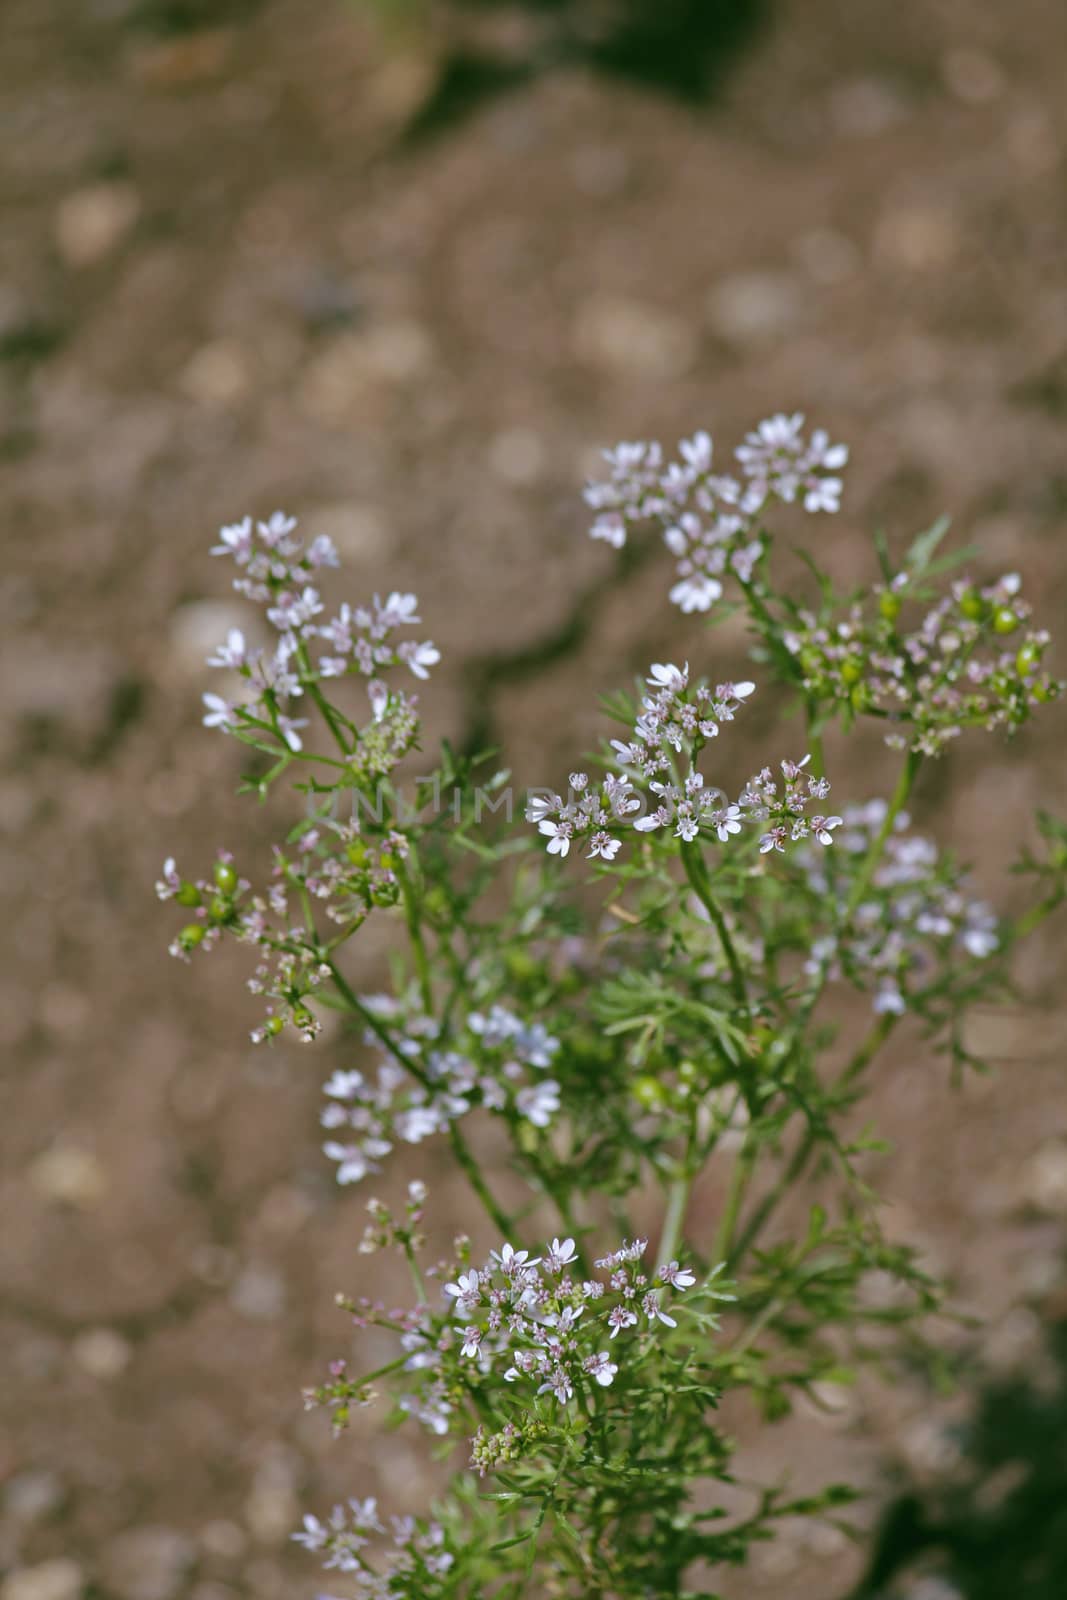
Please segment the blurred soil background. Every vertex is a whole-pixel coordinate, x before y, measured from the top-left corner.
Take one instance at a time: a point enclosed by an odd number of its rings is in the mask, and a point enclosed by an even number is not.
[[[368,1191],[339,1191],[319,1150],[319,1084],[351,1046],[254,1050],[242,961],[222,953],[190,973],[166,956],[173,920],[151,888],[165,853],[197,873],[224,842],[255,877],[282,815],[234,799],[239,752],[198,723],[208,650],[243,614],[207,549],[219,523],[284,505],[343,551],[332,598],[412,587],[445,661],[422,693],[428,736],[499,741],[523,782],[558,782],[602,730],[596,696],[660,657],[735,673],[744,636],[671,611],[665,552],[620,579],[610,552],[587,541],[579,486],[605,443],[711,428],[724,452],[770,410],[801,409],[854,447],[844,512],[806,524],[822,558],[844,578],[870,571],[870,530],[906,537],[947,509],[987,553],[983,576],[1017,567],[1053,627],[1067,591],[1067,12],[1045,0],[752,0],[371,9],[341,0],[3,0],[0,4],[0,439],[5,933],[0,1205],[0,1593],[4,1600],[271,1600],[320,1588],[315,1565],[287,1543],[300,1514],[344,1493],[378,1493],[390,1511],[420,1507],[432,1490],[425,1440],[408,1429],[375,1444],[363,1429],[336,1445],[299,1394],[350,1341],[331,1297],[381,1270],[356,1252]],[[959,1088],[906,1031],[876,1096],[894,1151],[879,1167],[893,1236],[914,1238],[985,1327],[966,1336],[998,1381],[1021,1370],[1053,1390],[1041,1327],[1066,1315],[1067,1113],[1061,923],[1028,952],[1019,983],[1031,1008],[981,1017],[972,1042],[998,1069]],[[877,1495],[952,1477],[973,1394],[936,1403],[919,1381],[835,1394],[792,1420],[746,1447],[744,1468],[816,1484],[857,1476]],[[1055,708],[1012,747],[971,735],[925,779],[918,820],[973,861],[982,888],[1001,886],[1036,806],[1062,807],[1064,718]],[[830,1533],[813,1541],[787,1537],[722,1587],[729,1596],[827,1600],[853,1585],[867,1558]],[[888,758],[875,741],[829,763],[838,805],[879,791]],[[418,1169],[441,1178],[439,1251],[470,1212],[430,1145]],[[352,949],[357,982],[380,983],[384,936],[372,931]],[[757,721],[736,746],[737,778],[770,756]],[[938,1578],[911,1575],[884,1593],[939,1600]],[[701,1194],[695,1226],[719,1204],[715,1177]]]

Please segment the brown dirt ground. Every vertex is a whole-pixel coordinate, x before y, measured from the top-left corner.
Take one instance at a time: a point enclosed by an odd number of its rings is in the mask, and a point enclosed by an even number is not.
[[[265,850],[272,820],[235,802],[236,754],[198,726],[203,654],[233,608],[206,548],[219,522],[282,504],[339,539],[352,591],[415,586],[446,663],[424,696],[431,740],[488,717],[524,780],[559,774],[597,730],[596,695],[665,649],[716,665],[737,641],[668,612],[663,565],[603,593],[580,648],[533,680],[463,672],[472,659],[547,639],[611,558],[585,540],[578,485],[598,445],[710,425],[726,445],[770,409],[804,408],[855,448],[846,513],[817,532],[837,572],[860,571],[871,526],[911,532],[948,507],[999,569],[1018,564],[1054,621],[1066,593],[1064,417],[1067,406],[1066,14],[1044,1],[784,0],[710,113],[574,73],[542,79],[408,157],[394,154],[395,133],[425,88],[429,39],[383,42],[354,7],[272,0],[250,19],[161,42],[133,31],[122,1],[7,0],[0,15],[0,467],[6,547],[0,639],[6,702],[0,808],[10,945],[4,961],[0,1306],[4,1375],[0,1573],[69,1557],[96,1595],[124,1600],[313,1594],[317,1574],[285,1541],[299,1511],[359,1487],[406,1506],[427,1494],[426,1458],[415,1438],[330,1444],[321,1418],[302,1416],[298,1392],[348,1340],[330,1297],[358,1282],[361,1197],[337,1191],[318,1152],[316,1105],[330,1050],[254,1052],[239,962],[220,957],[193,975],[170,961],[152,886],[163,854],[202,860],[217,841]],[[1021,975],[1037,1009],[980,1022],[999,1074],[952,1096],[942,1067],[902,1048],[880,1091],[880,1117],[896,1145],[882,1172],[896,1231],[919,1240],[989,1323],[990,1360],[1017,1360],[1061,1275],[1067,1156],[1059,947],[1049,936]],[[1063,723],[1056,714],[1010,749],[976,738],[943,760],[918,809],[994,886],[1038,805],[1060,801]],[[804,1416],[750,1449],[757,1466],[879,1479],[886,1453],[928,1465],[938,1457],[922,1394],[870,1390],[828,1426]],[[745,1581],[744,1593],[802,1600],[841,1592],[854,1565],[846,1552],[788,1547]],[[836,767],[838,795],[873,792],[874,745]]]

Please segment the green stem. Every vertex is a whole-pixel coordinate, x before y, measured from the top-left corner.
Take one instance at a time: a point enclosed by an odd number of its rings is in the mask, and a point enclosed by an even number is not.
[[[879,831],[872,843],[858,875],[854,881],[845,907],[844,922],[849,922],[868,889],[881,858],[885,845],[893,830],[898,817],[909,797],[923,757],[917,752],[909,751]]]
[[[713,1268],[722,1262],[732,1265],[739,1253],[733,1243],[741,1208],[753,1174],[758,1152],[748,1134],[735,1162],[725,1206],[715,1237],[710,1264]]]
[[[449,1137],[453,1152],[467,1179],[503,1240],[509,1240],[513,1230],[512,1221],[489,1191],[477,1162],[454,1122],[449,1122]]]
[[[662,1231],[658,1249],[658,1265],[665,1265],[676,1258],[683,1236],[684,1226],[692,1185],[692,1176],[687,1174],[675,1179],[670,1186]]]
[[[403,1251],[409,1267],[419,1303],[424,1306],[429,1303],[420,1269],[418,1265],[410,1239],[405,1239],[403,1246]]]
[[[1012,928],[1013,941],[1028,937],[1046,917],[1059,908],[1066,896],[1062,890],[1048,897],[1019,916],[1015,921]]]
[[[708,913],[720,941],[731,975],[731,987],[736,1000],[741,1007],[748,1009],[747,989],[743,972],[736,950],[722,914],[714,899],[705,861],[699,849],[691,849],[684,842],[680,851],[687,878],[693,891]]]
[[[423,1008],[429,1015],[433,1010],[433,993],[429,959],[418,913],[418,904],[414,886],[409,875],[402,865],[397,864],[397,875],[400,881],[404,903],[406,924],[414,958]]]
[[[809,1127],[777,1182],[763,1197],[733,1247],[728,1259],[731,1270],[754,1244],[782,1200],[803,1173],[818,1142],[818,1135]],[[854,1081],[869,1064],[889,1036],[898,1020],[897,1014],[887,1013],[881,1016],[835,1080],[831,1092],[837,1091]]]

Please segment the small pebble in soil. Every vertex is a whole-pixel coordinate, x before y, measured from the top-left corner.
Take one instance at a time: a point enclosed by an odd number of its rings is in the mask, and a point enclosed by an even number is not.
[[[71,1350],[73,1360],[80,1369],[93,1378],[102,1381],[114,1380],[124,1372],[132,1356],[132,1348],[127,1340],[115,1330],[105,1327],[82,1330],[73,1340]]]
[[[133,186],[123,181],[86,186],[65,197],[58,206],[54,222],[56,244],[64,263],[75,269],[89,268],[104,260],[114,250],[136,222],[140,211],[140,200]]]
[[[78,1600],[84,1589],[84,1579],[81,1569],[73,1560],[58,1558],[34,1566],[21,1568],[9,1573],[0,1586],[0,1600]]]

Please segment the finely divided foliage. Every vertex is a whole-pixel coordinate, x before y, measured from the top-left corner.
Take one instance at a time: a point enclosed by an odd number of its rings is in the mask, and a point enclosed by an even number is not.
[[[651,663],[635,690],[604,703],[620,730],[557,790],[529,790],[517,829],[492,814],[510,794],[507,774],[444,750],[429,776],[416,777],[420,717],[409,680],[426,680],[440,653],[409,630],[420,627],[416,596],[397,592],[329,612],[318,585],[338,560],[327,538],[304,544],[284,514],[223,528],[215,553],[234,562],[236,590],[264,615],[250,636],[234,628],[209,661],[225,677],[204,699],[205,721],[249,747],[245,791],[259,795],[289,776],[305,802],[261,889],[225,849],[199,878],[166,861],[156,890],[188,917],[170,948],[185,961],[230,937],[253,948],[252,993],[263,998],[253,1040],[315,1039],[329,1010],[348,1023],[324,1087],[324,1151],[343,1186],[388,1173],[397,1147],[442,1139],[484,1216],[482,1250],[460,1236],[443,1260],[426,1259],[426,1185],[413,1179],[400,1210],[374,1197],[359,1252],[396,1251],[411,1277],[408,1304],[340,1294],[337,1304],[385,1356],[371,1372],[336,1359],[305,1399],[342,1431],[360,1406],[425,1433],[448,1453],[453,1472],[432,1509],[352,1499],[293,1535],[360,1597],[685,1596],[714,1593],[716,1569],[802,1517],[835,1527],[850,1489],[806,1482],[725,1498],[733,1445],[716,1418],[723,1395],[741,1390],[770,1423],[827,1380],[841,1383],[871,1359],[921,1358],[941,1296],[908,1249],[883,1237],[870,1184],[876,1143],[854,1115],[889,1038],[906,1029],[913,1071],[969,1065],[967,1012],[1005,989],[1014,945],[1065,897],[1067,828],[1044,814],[1020,866],[1036,886],[1031,908],[1008,922],[968,887],[965,869],[932,838],[912,832],[907,806],[931,759],[968,728],[1012,732],[1060,691],[1044,665],[1049,635],[1031,625],[1018,576],[965,577],[939,523],[898,554],[877,538],[869,588],[841,595],[817,563],[818,537],[774,536],[770,519],[838,512],[848,451],[795,414],[765,420],[739,446],[733,473],[715,473],[711,437],[698,432],[670,462],[656,443],[624,444],[607,453],[608,478],[587,488],[595,537],[615,547],[658,530],[677,565],[670,600],[713,624],[741,612],[752,635],[748,662],[727,682],[687,662]],[[844,793],[831,810],[823,739],[870,720],[900,762],[887,799]],[[387,993],[361,993],[348,947],[370,917],[389,919],[405,949]],[[791,748],[739,783],[734,753],[751,705],[792,715]],[[492,1120],[530,1199],[513,1215],[467,1139]],[[828,1203],[804,1203],[803,1179],[821,1169]]]

